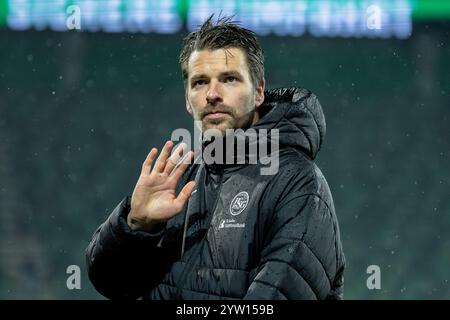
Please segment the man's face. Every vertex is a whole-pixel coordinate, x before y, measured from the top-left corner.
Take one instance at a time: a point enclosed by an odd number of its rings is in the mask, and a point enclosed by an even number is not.
[[[248,128],[259,120],[256,110],[264,101],[264,81],[262,81],[257,88],[253,86],[246,60],[245,53],[239,48],[194,51],[188,61],[188,76],[186,94],[186,107],[189,113],[197,120],[201,121],[203,131],[210,129],[218,129],[224,134],[226,129]]]

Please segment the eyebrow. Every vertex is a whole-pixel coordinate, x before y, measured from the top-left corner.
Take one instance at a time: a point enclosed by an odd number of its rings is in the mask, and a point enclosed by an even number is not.
[[[243,77],[240,72],[233,70],[229,71],[221,72],[219,76],[220,77],[224,77],[233,76],[237,78],[242,79]],[[193,82],[200,79],[208,78],[209,77],[205,74],[200,74],[192,76],[190,81]]]

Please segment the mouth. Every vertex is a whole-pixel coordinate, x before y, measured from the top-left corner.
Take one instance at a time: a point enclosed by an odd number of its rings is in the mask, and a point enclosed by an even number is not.
[[[224,112],[212,112],[207,114],[206,113],[205,118],[214,119],[216,119],[221,118],[225,116],[229,116],[229,114]]]

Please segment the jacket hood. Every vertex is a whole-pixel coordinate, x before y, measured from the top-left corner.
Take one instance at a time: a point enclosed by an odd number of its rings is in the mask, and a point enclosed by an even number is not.
[[[260,120],[251,127],[255,129],[279,129],[279,136],[280,150],[284,147],[293,147],[301,150],[308,155],[311,159],[315,158],[322,145],[326,131],[326,126],[325,117],[321,106],[317,98],[313,93],[306,89],[293,87],[291,88],[282,88],[265,91],[265,98],[264,102],[259,108],[259,112]]]

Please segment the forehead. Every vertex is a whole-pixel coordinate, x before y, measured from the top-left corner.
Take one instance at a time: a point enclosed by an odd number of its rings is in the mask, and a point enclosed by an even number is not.
[[[204,74],[210,74],[219,73],[232,70],[238,71],[245,75],[247,68],[246,58],[244,52],[238,48],[229,48],[227,49],[208,50],[208,49],[192,52],[188,62],[188,71],[190,76],[201,73]]]

